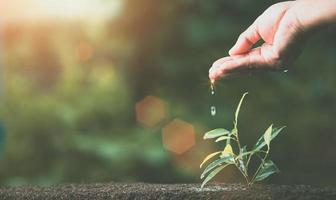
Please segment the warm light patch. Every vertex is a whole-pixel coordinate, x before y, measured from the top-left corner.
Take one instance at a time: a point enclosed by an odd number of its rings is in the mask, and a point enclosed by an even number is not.
[[[155,126],[163,120],[166,116],[166,104],[164,101],[157,97],[151,96],[147,96],[136,104],[135,108],[136,114],[136,121],[146,126],[151,128]]]
[[[91,45],[87,42],[80,42],[77,47],[76,49],[78,58],[82,61],[86,61],[90,59],[91,58],[93,53],[93,49]]]
[[[123,0],[114,0],[110,1],[98,0],[4,0],[0,2],[0,6],[1,16],[10,21],[45,20],[53,19],[54,20],[83,20],[81,19],[90,20],[103,20],[110,19],[118,15],[121,9]]]
[[[91,73],[91,77],[92,75],[93,80],[101,86],[111,87],[111,84],[113,84],[116,80],[116,76],[115,72],[112,67],[108,67],[97,65],[96,66],[92,68]],[[113,88],[109,88],[111,89]]]
[[[177,154],[181,154],[185,152],[191,148],[195,143],[195,133],[193,125],[190,124],[182,120],[178,119],[174,119],[162,129],[162,139],[164,147],[170,151],[175,153]]]
[[[202,138],[201,134],[196,134],[199,133],[204,133],[206,129],[206,128],[200,125],[196,124],[194,124],[196,143],[196,144],[185,153],[180,155],[175,155],[172,160],[173,161],[173,165],[177,167],[179,170],[184,171],[188,173],[191,173],[198,174],[200,170],[199,165],[199,164],[202,160],[200,159],[203,159],[206,152],[212,152],[216,151],[216,149],[213,144],[210,143],[206,141]]]

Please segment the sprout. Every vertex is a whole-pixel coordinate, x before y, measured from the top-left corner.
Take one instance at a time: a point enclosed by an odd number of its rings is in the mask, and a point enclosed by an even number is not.
[[[248,186],[252,185],[255,182],[264,180],[272,174],[279,172],[279,170],[272,161],[268,159],[271,142],[285,127],[276,128],[270,125],[262,136],[258,140],[251,150],[247,150],[247,146],[242,147],[239,139],[238,122],[238,118],[241,106],[245,98],[248,93],[244,93],[236,109],[233,129],[230,131],[223,128],[214,129],[204,134],[204,139],[213,139],[217,142],[226,142],[223,151],[219,151],[209,154],[203,161],[200,166],[201,168],[213,158],[217,157],[217,159],[210,163],[204,170],[200,178],[204,179],[201,186],[203,188],[205,184],[209,182],[213,177],[226,167],[232,165],[236,167],[245,179]],[[259,166],[257,168],[251,175],[249,172],[249,165],[252,157],[255,157],[260,160]]]

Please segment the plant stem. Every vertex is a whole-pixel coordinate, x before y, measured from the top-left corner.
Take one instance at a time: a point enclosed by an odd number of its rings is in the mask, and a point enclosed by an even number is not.
[[[247,169],[251,158],[253,155],[254,154],[250,154],[246,163],[247,163],[246,166]],[[267,154],[268,152],[263,150],[259,150],[259,152],[261,152]],[[263,159],[261,158],[260,158],[261,160]]]
[[[235,164],[236,168],[238,169],[245,179],[246,182],[249,186],[250,182],[248,178],[248,175],[243,172],[239,167],[236,162]]]
[[[251,158],[253,154],[250,154],[246,163],[246,167],[248,170],[248,166]]]
[[[258,168],[253,176],[252,180],[251,178],[251,183],[253,183],[254,182],[256,177],[262,166],[263,166],[266,159],[269,153],[269,147],[264,157],[263,159],[262,157],[262,161]]]
[[[248,178],[249,177],[243,174],[245,173],[242,173],[245,179],[247,184],[249,185],[250,183]]]
[[[240,168],[236,162],[235,164],[236,166],[243,176],[244,177],[247,184],[250,185],[250,182],[248,178],[248,174],[246,173],[241,169]],[[236,135],[235,135],[237,140],[236,140],[238,148],[239,148],[239,151],[241,154],[240,150],[241,152],[241,147],[240,143],[238,130],[236,126],[235,128],[237,131]],[[245,167],[247,168],[247,164]]]

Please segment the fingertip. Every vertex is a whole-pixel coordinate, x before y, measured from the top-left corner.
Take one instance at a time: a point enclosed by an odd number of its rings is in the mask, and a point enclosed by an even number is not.
[[[209,77],[210,80],[214,82],[215,81],[218,79],[218,75],[217,71],[212,68],[210,68],[208,77]]]
[[[219,79],[222,75],[222,71],[224,71],[224,67],[226,62],[228,62],[232,60],[232,57],[228,56],[224,57],[220,59],[219,59],[212,64],[212,67],[210,67],[209,72],[209,79],[211,80],[215,80]]]
[[[242,49],[241,46],[242,45],[238,46],[240,44],[235,44],[229,51],[228,53],[231,57],[232,56],[238,55],[242,53]]]
[[[226,74],[226,70],[222,69],[218,69],[216,70],[212,70],[209,74],[209,78],[211,82],[215,82],[216,81],[222,77]]]
[[[215,75],[213,74],[215,73],[209,73],[209,78],[211,82],[214,82],[216,79]]]
[[[237,41],[234,46],[230,49],[228,53],[229,53],[230,56],[238,55],[243,54],[249,51],[253,45],[255,43],[253,43],[245,37],[239,37]]]
[[[239,42],[240,44],[239,40],[239,38],[236,42],[231,48],[228,52],[230,56],[235,55],[238,48],[239,50],[238,46],[239,48]]]
[[[214,70],[215,66],[213,65],[214,66],[210,67],[209,72],[210,75]]]
[[[234,47],[232,47],[228,52],[228,53],[230,56],[234,55]]]

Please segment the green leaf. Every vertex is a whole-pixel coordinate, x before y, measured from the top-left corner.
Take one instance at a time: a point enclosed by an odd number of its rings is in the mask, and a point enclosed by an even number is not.
[[[214,141],[217,142],[225,140],[230,139],[232,138],[229,136],[222,136],[218,138]]]
[[[233,151],[232,146],[229,144],[228,143],[222,152],[222,156],[224,157],[228,155],[234,156],[235,155]]]
[[[255,179],[255,181],[260,181],[265,179],[269,176],[274,173],[278,173],[279,171],[279,170],[275,164],[270,160],[268,160],[264,162]]]
[[[228,135],[231,133],[227,130],[222,128],[217,128],[219,129],[215,129],[210,131],[206,133],[205,134],[203,138],[204,139],[209,139],[218,137],[226,135]]]
[[[208,160],[217,155],[222,152],[220,151],[212,153],[207,156],[206,157],[202,162],[200,165],[200,168],[202,168],[203,164],[207,162]]]
[[[262,149],[266,144],[265,140],[264,139],[264,135],[260,137],[257,142],[254,146],[252,151],[258,151]],[[274,139],[285,127],[284,125],[283,127],[277,128],[272,128],[272,132],[270,141]]]
[[[220,156],[220,158],[224,158],[228,159],[228,162],[233,163],[235,162],[235,157],[234,156],[236,155],[224,154],[222,153]]]
[[[271,140],[272,135],[272,131],[273,125],[274,124],[270,125],[270,127],[265,131],[264,136],[264,140],[268,147],[269,148]]]
[[[235,157],[236,161],[238,159],[240,159],[247,156],[251,154],[253,154],[257,151],[246,151],[248,152],[244,152],[240,154]]]
[[[200,178],[203,179],[205,175],[206,174],[215,168],[222,165],[224,163],[229,164],[233,164],[234,162],[233,157],[227,156],[228,157],[221,158],[214,161],[207,166],[201,175]]]
[[[217,174],[223,169],[230,164],[226,164],[228,165],[224,165],[217,168],[210,173],[209,174],[206,178],[202,183],[201,187],[202,189],[207,182],[208,182]]]
[[[235,115],[235,122],[234,123],[236,129],[238,121],[238,117],[240,110],[241,106],[245,97],[248,93],[247,91],[246,94],[245,92],[241,98],[236,110]]]
[[[238,134],[238,131],[236,127],[232,129],[229,135],[231,137],[231,135],[234,135],[236,138]],[[231,139],[230,137],[228,140],[227,138],[226,145],[229,145],[231,141]]]
[[[231,131],[232,136],[233,135],[237,135],[238,131],[238,129],[237,128],[233,128]]]

